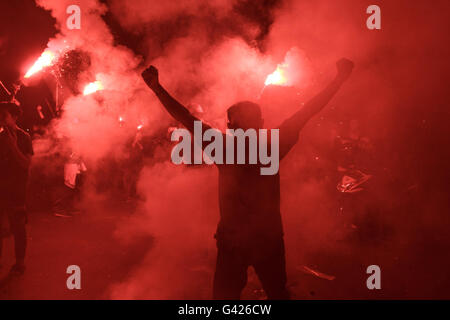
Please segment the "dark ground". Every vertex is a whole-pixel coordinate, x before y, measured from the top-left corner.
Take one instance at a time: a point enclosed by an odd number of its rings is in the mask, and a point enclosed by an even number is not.
[[[110,285],[124,281],[140,264],[148,251],[152,249],[152,237],[142,238],[126,245],[120,242],[114,233],[118,224],[127,219],[129,210],[123,205],[110,205],[100,214],[96,212],[84,212],[72,218],[64,218],[56,217],[47,212],[29,212],[28,235],[29,243],[27,259],[27,270],[22,277],[8,277],[8,271],[13,262],[13,248],[12,237],[5,241],[4,259],[0,275],[0,299],[109,299]],[[371,248],[361,247],[348,252],[324,249],[321,253],[308,257],[308,267],[335,276],[335,280],[326,280],[304,272],[301,265],[288,267],[289,286],[295,299],[360,299],[449,298],[447,290],[448,278],[446,268],[430,270],[427,260],[427,255],[436,260],[436,252],[425,250],[415,259],[410,257],[403,259],[406,253],[388,245],[379,245]],[[374,260],[382,266],[381,290],[367,290],[366,285],[367,274],[365,270]],[[68,290],[66,286],[67,277],[66,268],[71,264],[79,265],[81,269],[81,290]],[[243,299],[255,299],[264,298],[260,285],[252,270],[249,270],[249,283],[243,294]],[[444,258],[446,252],[440,251]]]
[[[27,270],[22,277],[8,277],[8,271],[13,262],[13,243],[12,238],[8,238],[5,242],[3,266],[1,270],[0,293],[0,299],[107,299],[106,290],[113,280],[117,281],[126,277],[129,272],[136,266],[152,244],[150,239],[144,239],[130,246],[124,246],[114,237],[113,233],[118,222],[117,213],[111,209],[109,215],[104,213],[100,216],[95,212],[85,212],[72,218],[65,218],[57,217],[45,212],[29,212],[28,235]],[[78,265],[81,269],[81,290],[68,290],[66,286],[66,279],[70,275],[66,273],[66,268],[70,265]]]

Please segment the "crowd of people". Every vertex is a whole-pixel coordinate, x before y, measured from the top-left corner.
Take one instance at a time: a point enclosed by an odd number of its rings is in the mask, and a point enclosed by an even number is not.
[[[220,221],[215,235],[218,251],[216,271],[214,279],[213,297],[217,299],[238,299],[246,283],[247,267],[253,266],[261,281],[269,299],[286,299],[290,297],[286,286],[285,253],[280,208],[280,185],[279,174],[265,176],[260,174],[260,165],[216,164],[219,171],[219,189]],[[138,201],[137,181],[147,159],[169,161],[172,144],[170,134],[174,129],[183,126],[193,133],[195,120],[199,122],[203,111],[199,104],[185,107],[172,97],[159,82],[157,69],[152,66],[143,72],[143,79],[175,121],[170,127],[146,137],[141,126],[125,145],[122,158],[116,159],[112,156],[105,157],[96,168],[92,168],[62,140],[57,142],[59,151],[52,153],[50,160],[53,164],[54,179],[47,182],[47,193],[53,195],[48,199],[52,213],[59,217],[72,217],[80,212],[79,201],[87,178],[94,182],[94,188],[119,190],[124,202]],[[0,103],[0,170],[2,177],[0,181],[0,222],[8,218],[11,232],[14,236],[16,263],[11,269],[11,273],[22,274],[25,270],[26,230],[27,217],[26,202],[27,187],[33,150],[30,135],[16,125],[22,109],[15,101]],[[349,212],[355,209],[352,201],[348,201],[348,195],[364,190],[371,175],[355,165],[355,154],[369,153],[370,144],[365,137],[361,137],[355,123],[348,130],[347,136],[338,136],[335,145],[337,174],[336,179],[336,190],[342,194],[339,206]],[[343,59],[337,62],[338,75],[328,86],[279,126],[280,133],[279,152],[281,161],[297,141],[300,131],[308,121],[325,107],[350,75],[354,64],[350,60]],[[228,108],[228,129],[262,129],[263,120],[260,107],[256,104],[244,100]],[[363,201],[363,206],[371,206]],[[210,127],[204,123],[205,130]],[[98,174],[102,169],[105,174]],[[356,227],[351,222],[349,227]],[[366,149],[362,153],[358,149]]]

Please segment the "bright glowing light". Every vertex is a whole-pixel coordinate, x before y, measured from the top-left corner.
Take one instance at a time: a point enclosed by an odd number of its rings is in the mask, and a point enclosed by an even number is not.
[[[34,64],[27,72],[24,77],[27,78],[31,77],[34,74],[49,66],[53,63],[55,56],[55,54],[48,50],[45,50],[41,55]]]
[[[141,125],[138,125],[137,128],[139,130],[141,130],[143,127],[142,123]]]
[[[104,89],[103,85],[100,81],[96,80],[98,81],[92,82],[90,83],[85,86],[83,93],[83,95],[88,95],[94,93],[94,92],[99,91]]]
[[[278,65],[276,70],[272,73],[268,75],[265,81],[265,86],[270,85],[285,85],[287,84],[287,80],[285,74],[285,70],[282,68],[285,66],[281,65]]]
[[[119,122],[123,122],[124,120],[122,116],[119,116]]]

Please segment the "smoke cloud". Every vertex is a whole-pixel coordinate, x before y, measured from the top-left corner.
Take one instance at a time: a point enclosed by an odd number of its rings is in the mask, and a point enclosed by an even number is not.
[[[287,250],[288,278],[295,297],[304,298],[308,295],[299,280],[302,276],[301,266],[308,265],[345,278],[345,271],[334,269],[327,257],[348,265],[351,261],[366,262],[372,258],[367,252],[356,257],[348,252],[362,252],[371,245],[389,245],[392,249],[391,255],[402,261],[417,261],[405,244],[424,221],[426,232],[440,225],[440,216],[434,214],[424,217],[419,207],[412,213],[417,220],[404,223],[410,206],[409,198],[420,197],[426,203],[433,202],[423,189],[428,176],[410,176],[418,167],[414,158],[418,153],[410,143],[409,134],[415,131],[426,145],[429,122],[436,120],[422,111],[423,103],[435,88],[443,87],[434,78],[448,55],[448,48],[433,52],[432,47],[441,47],[439,37],[430,31],[444,27],[431,14],[426,18],[429,23],[425,29],[410,25],[422,12],[418,9],[406,11],[410,2],[383,3],[382,31],[369,31],[365,25],[367,1],[338,2],[328,1],[282,1],[268,7],[261,21],[251,20],[252,11],[242,9],[243,1],[166,1],[160,2],[112,0],[104,3],[94,0],[77,1],[82,13],[82,30],[67,30],[65,23],[71,1],[39,0],[38,4],[52,12],[60,31],[47,45],[55,53],[79,48],[90,57],[89,66],[78,76],[78,94],[72,94],[64,101],[62,117],[53,122],[55,136],[68,138],[69,146],[96,168],[100,160],[113,154],[120,158],[122,145],[135,134],[137,125],[145,125],[145,135],[151,135],[170,126],[172,121],[139,77],[145,65],[152,64],[158,67],[162,84],[184,104],[200,104],[204,111],[201,118],[220,129],[225,129],[227,107],[240,100],[254,100],[261,104],[266,125],[273,128],[298,108],[334,77],[336,60],[345,56],[356,62],[355,72],[324,112],[315,118],[304,128],[298,144],[281,163],[281,198]],[[124,281],[113,283],[107,295],[112,298],[209,299],[216,251],[213,236],[219,216],[217,200],[217,172],[212,167],[188,168],[174,165],[167,161],[155,164],[150,160],[139,176],[138,190],[145,200],[129,220],[117,226],[117,237],[127,243],[144,234],[155,239],[152,247]],[[364,153],[366,160],[360,169],[374,176],[369,200],[360,200],[363,208],[348,210],[348,198],[337,191],[338,165],[334,147],[337,137],[353,135],[368,142]],[[124,30],[143,39],[134,50],[117,43],[110,28],[102,18],[108,11]],[[264,86],[265,79],[281,65],[289,77],[285,86]],[[351,226],[352,214],[360,216],[359,220],[370,221],[364,240],[344,241],[357,228],[363,228],[365,224]],[[96,80],[103,82],[104,90],[86,97],[81,93],[85,85]],[[416,66],[424,57],[431,63],[427,68]],[[429,46],[425,51],[417,50],[418,39]],[[434,157],[425,157],[426,166],[437,162]],[[118,118],[125,118],[125,127],[119,127]],[[433,4],[444,7],[444,1]]]

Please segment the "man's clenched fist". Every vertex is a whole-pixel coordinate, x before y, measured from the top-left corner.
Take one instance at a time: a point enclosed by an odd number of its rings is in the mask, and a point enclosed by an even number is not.
[[[147,85],[152,89],[157,88],[159,84],[159,80],[158,71],[155,67],[151,65],[151,66],[146,69],[142,72],[142,76]]]

